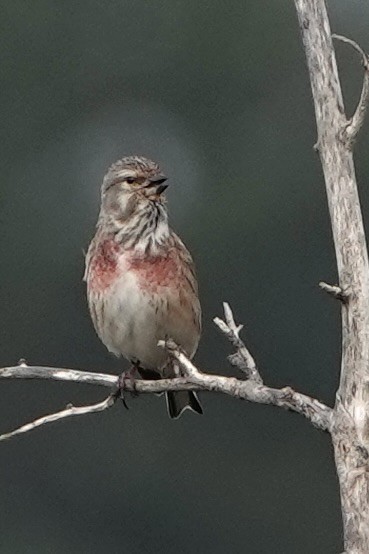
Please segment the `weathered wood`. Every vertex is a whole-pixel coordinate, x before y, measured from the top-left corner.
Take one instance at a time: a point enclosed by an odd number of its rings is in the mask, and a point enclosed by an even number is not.
[[[187,390],[220,392],[236,398],[256,403],[274,405],[301,414],[317,427],[323,430],[331,431],[332,409],[315,399],[295,391],[289,387],[277,389],[266,386],[263,382],[254,360],[239,335],[242,326],[235,323],[232,312],[228,304],[224,303],[225,321],[216,318],[217,325],[236,349],[236,353],[231,356],[232,365],[236,365],[248,376],[246,380],[200,372],[172,340],[159,341],[160,346],[167,349],[169,356],[179,365],[181,377],[151,381],[127,379],[124,385],[124,392],[143,393],[156,393]],[[43,425],[70,417],[103,411],[112,407],[122,392],[119,390],[120,378],[113,375],[61,368],[30,366],[23,360],[16,366],[0,368],[0,379],[40,379],[75,382],[111,388],[109,396],[101,402],[85,406],[69,406],[61,411],[43,416],[10,432],[0,435],[0,441],[31,431]]]
[[[348,120],[345,113],[329,22],[324,0],[295,0],[298,17],[309,70],[316,117],[318,138],[316,148],[319,152],[325,181],[336,255],[340,290],[345,292],[345,302],[341,302],[342,318],[342,361],[340,382],[333,417],[332,439],[335,453],[335,458],[340,485],[344,531],[345,550],[347,554],[369,554],[369,468],[368,461],[369,427],[369,267],[367,250],[352,153],[353,142],[362,123],[367,97],[367,74],[365,75],[363,91],[358,107],[353,118]]]

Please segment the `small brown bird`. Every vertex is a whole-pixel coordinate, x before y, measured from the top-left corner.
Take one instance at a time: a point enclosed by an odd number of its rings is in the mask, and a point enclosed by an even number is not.
[[[142,157],[132,156],[119,160],[110,167],[103,181],[101,193],[101,207],[95,236],[90,244],[86,258],[85,276],[89,308],[96,332],[109,351],[128,358],[143,378],[175,377],[177,372],[165,351],[156,344],[170,336],[191,359],[196,352],[201,332],[201,310],[193,261],[189,252],[178,236],[169,228],[167,209],[163,193],[167,187],[166,179],[155,162]],[[188,391],[166,393],[169,416],[176,419],[187,408],[201,414],[202,408],[195,393]]]

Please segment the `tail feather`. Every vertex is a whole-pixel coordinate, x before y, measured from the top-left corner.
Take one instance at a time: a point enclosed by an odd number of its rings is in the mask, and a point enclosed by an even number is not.
[[[166,394],[167,406],[169,417],[175,419],[179,418],[182,413],[187,409],[189,409],[199,414],[203,414],[202,406],[201,405],[196,394],[191,391],[181,391],[177,392],[167,392]]]

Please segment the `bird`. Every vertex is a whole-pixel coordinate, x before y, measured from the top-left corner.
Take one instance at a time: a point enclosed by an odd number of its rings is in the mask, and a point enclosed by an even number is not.
[[[156,162],[141,156],[134,155],[122,158],[111,165],[104,177],[101,189],[101,205],[94,236],[86,254],[84,279],[87,285],[87,297],[90,314],[98,337],[111,353],[125,358],[132,363],[131,374],[136,370],[143,379],[169,378],[178,376],[178,368],[164,349],[158,346],[158,341],[172,338],[191,360],[197,349],[201,333],[201,311],[197,279],[193,260],[187,248],[177,234],[169,226],[167,205],[164,193],[168,186],[167,179]],[[196,393],[192,391],[167,391],[166,395],[168,415],[175,420],[187,409],[202,415],[203,411]]]

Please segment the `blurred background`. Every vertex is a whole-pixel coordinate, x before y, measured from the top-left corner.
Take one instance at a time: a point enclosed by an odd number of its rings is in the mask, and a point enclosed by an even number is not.
[[[100,183],[108,166],[121,156],[137,153],[157,160],[170,178],[169,199],[172,224],[195,256],[200,283],[204,331],[196,362],[204,371],[234,374],[225,359],[231,348],[212,323],[212,317],[222,315],[222,301],[229,301],[239,322],[245,323],[244,336],[269,386],[289,385],[332,405],[339,375],[340,349],[339,305],[317,289],[318,280],[337,282],[335,261],[320,163],[312,148],[316,135],[309,80],[292,1],[234,0],[227,2],[120,0],[77,2],[2,0],[1,5],[1,102],[0,269],[1,343],[0,366],[16,363],[21,356],[31,363],[118,373],[128,365],[112,357],[96,337],[88,315],[83,278],[84,252],[92,236],[98,212]],[[309,553],[337,554],[343,550],[339,496],[330,438],[293,413],[203,393],[204,417],[187,414],[175,423],[167,418],[164,399],[153,396],[129,400],[129,412],[119,403],[110,411],[50,425],[0,445],[1,522],[0,550],[6,554],[123,553]],[[69,402],[80,404],[102,400],[106,390],[60,382],[0,382],[0,432],[4,432],[36,417],[62,408]],[[332,29],[352,37],[368,50],[369,3],[337,0],[329,2]],[[337,51],[347,111],[351,113],[360,94],[362,71],[356,52],[339,43]],[[364,215],[369,211],[368,125],[356,147],[356,163]]]

